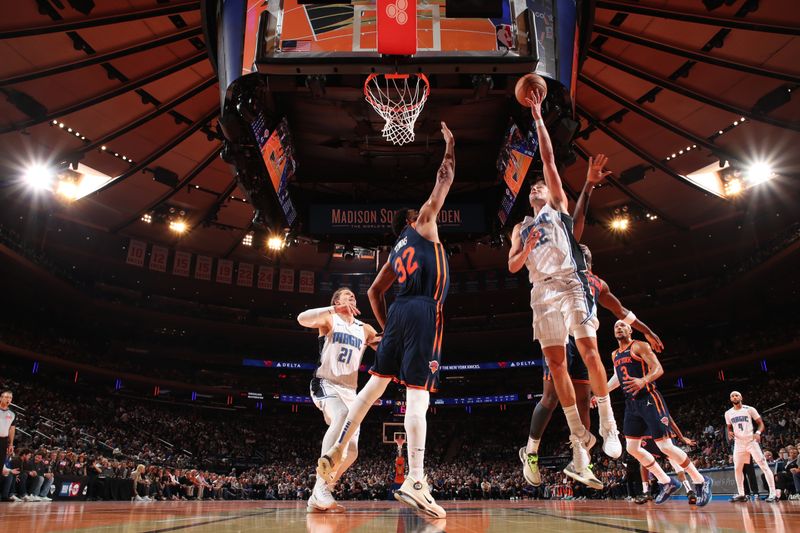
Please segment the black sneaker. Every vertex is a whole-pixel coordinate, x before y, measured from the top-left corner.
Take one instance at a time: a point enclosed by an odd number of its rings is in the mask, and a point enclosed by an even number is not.
[[[687,496],[689,504],[694,506],[697,502],[697,497],[695,492],[691,490],[687,492]]]
[[[638,495],[634,500],[635,504],[641,505],[653,500],[652,496],[649,494],[641,494],[643,495]]]
[[[732,503],[747,502],[748,500],[747,496],[741,495],[736,495],[732,497],[731,497],[729,501],[730,502]]]

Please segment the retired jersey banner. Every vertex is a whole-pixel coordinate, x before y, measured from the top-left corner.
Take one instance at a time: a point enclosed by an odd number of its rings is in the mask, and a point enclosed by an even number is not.
[[[216,282],[220,283],[231,284],[232,280],[233,268],[233,262],[230,260],[218,259],[217,264]]]
[[[302,270],[299,275],[299,293],[314,294],[314,280],[315,276],[314,272]]]
[[[196,262],[195,269],[195,278],[203,280],[211,280],[212,263],[212,259],[211,257],[199,255]]]
[[[126,263],[134,266],[143,267],[145,259],[147,244],[142,241],[131,239],[129,243],[128,252]]]
[[[174,255],[173,268],[173,274],[184,277],[188,277],[190,272],[191,257],[191,253],[180,251],[176,251]]]
[[[278,287],[279,291],[290,292],[294,291],[294,270],[281,268],[279,278],[279,285]]]
[[[391,232],[391,223],[394,211],[404,207],[418,208],[420,205],[408,204],[368,204],[311,205],[310,209],[309,228],[311,234],[358,234]],[[439,230],[445,233],[483,233],[486,229],[484,207],[480,204],[445,204],[439,213],[438,220]]]
[[[274,268],[266,266],[259,266],[258,273],[257,282],[257,286],[259,289],[272,290],[273,286]]]
[[[239,265],[236,284],[239,286],[251,287],[253,283],[253,265],[249,263],[239,263]]]
[[[161,272],[166,272],[167,266],[167,262],[169,250],[165,247],[157,245],[153,245],[151,252],[151,255],[149,265],[150,270],[153,270]]]

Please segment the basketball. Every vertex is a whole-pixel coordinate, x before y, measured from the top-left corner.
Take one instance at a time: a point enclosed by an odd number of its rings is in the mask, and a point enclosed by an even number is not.
[[[527,98],[530,93],[537,88],[544,92],[545,97],[547,93],[547,85],[545,79],[538,75],[533,73],[522,76],[517,82],[515,88],[515,96],[520,105],[525,107],[529,107],[525,99]]]

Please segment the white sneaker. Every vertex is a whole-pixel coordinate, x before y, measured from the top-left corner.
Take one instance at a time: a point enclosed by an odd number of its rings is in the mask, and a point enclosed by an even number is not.
[[[428,484],[426,479],[420,480],[416,480],[408,476],[400,488],[394,492],[395,499],[427,514],[432,517],[442,519],[446,517],[446,513],[444,509],[436,503],[429,490]]]
[[[34,502],[36,501],[34,496],[30,495],[25,495],[22,499],[23,502]]]
[[[19,498],[16,494],[12,494],[9,498],[11,502],[19,502],[23,501],[23,500]],[[791,497],[790,498],[791,500]]]
[[[603,483],[595,476],[593,472],[588,466],[582,470],[578,470],[574,468],[574,463],[570,462],[563,470],[563,473],[575,480],[585,485],[598,490],[603,489]]]
[[[519,456],[523,466],[523,476],[527,483],[533,486],[541,486],[541,475],[538,466],[538,454],[528,454],[525,447],[521,447],[519,450]]]
[[[49,503],[53,501],[52,498],[46,497],[40,497],[42,502],[43,501]]]
[[[326,512],[335,508],[336,504],[337,504],[330,491],[326,483],[316,483],[307,504],[307,512]]]
[[[573,459],[572,463],[576,472],[583,472],[588,467],[590,459],[583,442],[575,435],[570,435],[569,439],[573,454]]]
[[[316,469],[317,475],[325,481],[329,483],[333,481],[337,469],[342,460],[343,452],[338,445],[335,445],[322,456],[318,460],[318,464]]]
[[[622,454],[622,446],[618,436],[619,432],[615,421],[611,420],[600,424],[600,434],[603,439],[603,450],[606,455],[614,459],[619,458]]]
[[[137,494],[134,498],[134,501],[139,502],[145,501],[144,499]]]

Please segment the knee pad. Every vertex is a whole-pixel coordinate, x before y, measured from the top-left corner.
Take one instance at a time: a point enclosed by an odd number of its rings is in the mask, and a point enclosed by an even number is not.
[[[429,405],[430,394],[428,391],[421,389],[407,388],[406,395],[406,419],[410,416],[415,417],[425,418]]]

